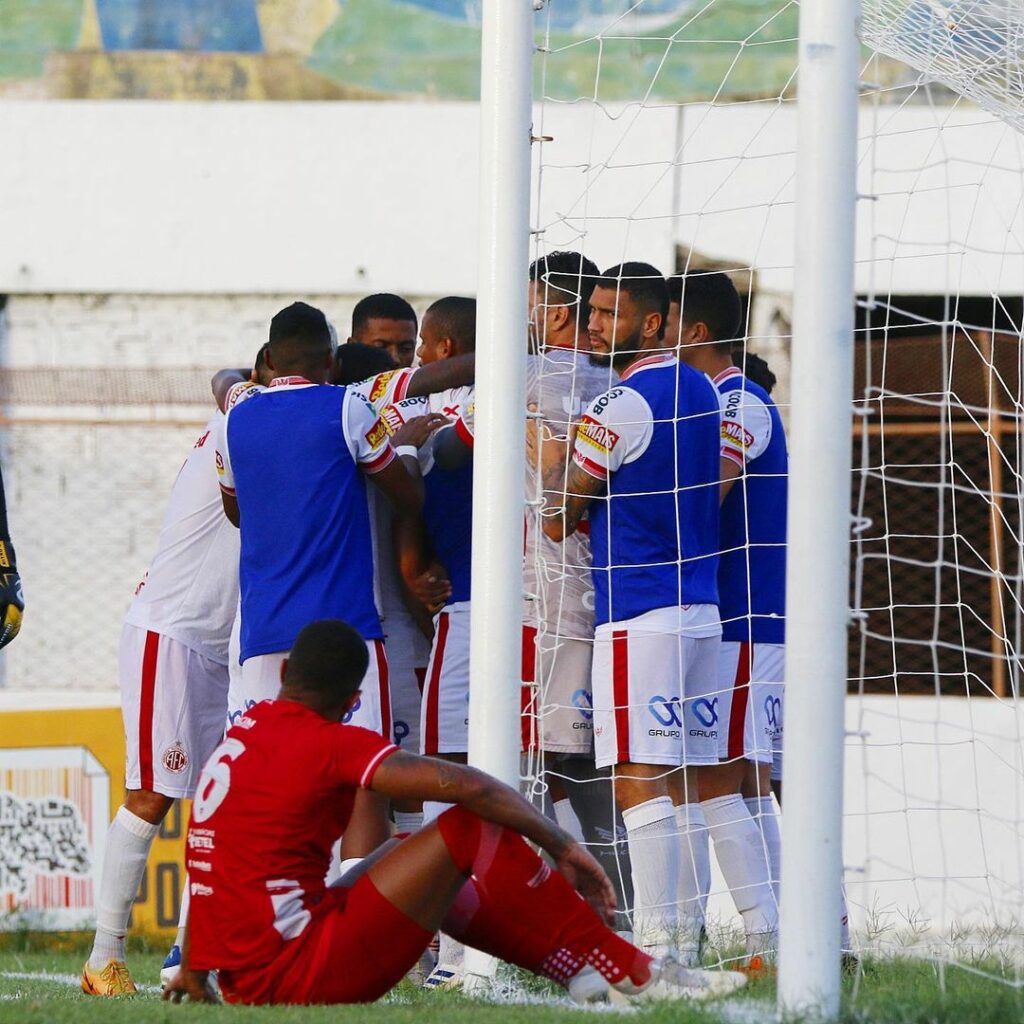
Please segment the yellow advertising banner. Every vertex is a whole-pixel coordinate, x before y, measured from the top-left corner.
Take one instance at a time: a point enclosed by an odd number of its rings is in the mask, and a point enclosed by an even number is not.
[[[48,930],[91,929],[107,828],[123,798],[125,751],[121,713],[117,706],[23,711],[0,711],[0,929],[27,927]],[[168,815],[153,847],[132,915],[132,931],[173,935],[184,881],[183,840],[189,805],[178,802]]]

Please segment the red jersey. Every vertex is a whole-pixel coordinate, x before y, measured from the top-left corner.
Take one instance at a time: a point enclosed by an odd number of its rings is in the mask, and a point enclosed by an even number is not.
[[[198,970],[259,967],[275,958],[286,941],[299,937],[317,914],[329,908],[324,884],[333,845],[348,824],[357,788],[367,788],[379,764],[398,747],[366,729],[329,722],[312,710],[291,700],[259,703],[233,726],[205,766],[200,777],[189,823],[186,853],[190,887],[190,966]]]

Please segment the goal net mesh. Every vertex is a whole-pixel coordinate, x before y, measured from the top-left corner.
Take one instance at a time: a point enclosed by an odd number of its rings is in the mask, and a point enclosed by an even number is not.
[[[845,772],[844,861],[853,950],[862,956],[901,953],[956,964],[1011,984],[1019,984],[1024,912],[1024,735],[1019,695],[1024,561],[1022,542],[1024,211],[1023,81],[1024,15],[1018,2],[864,0],[859,130],[854,428],[852,433],[850,631]],[[580,250],[603,270],[625,260],[645,260],[669,274],[709,268],[730,274],[742,297],[746,351],[765,358],[777,380],[772,396],[787,423],[792,310],[798,5],[787,0],[693,0],[586,3],[547,0],[537,18],[533,258],[559,250]],[[525,783],[539,798],[582,778],[604,802],[601,825],[587,834],[596,851],[614,857],[630,900],[624,831],[606,780],[543,750],[528,764]],[[739,919],[716,866],[710,899],[708,961],[728,961],[741,951]],[[573,569],[539,544],[528,552],[538,578],[557,579]],[[558,610],[538,618],[538,645],[559,643]]]

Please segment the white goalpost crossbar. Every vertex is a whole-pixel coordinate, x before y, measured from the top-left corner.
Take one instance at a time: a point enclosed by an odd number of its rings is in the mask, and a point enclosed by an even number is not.
[[[778,1004],[782,1016],[804,1015],[832,1021],[839,1013],[844,717],[846,691],[849,575],[858,73],[858,0],[803,0],[800,7],[796,205],[786,605],[786,731],[783,783],[784,794]]]

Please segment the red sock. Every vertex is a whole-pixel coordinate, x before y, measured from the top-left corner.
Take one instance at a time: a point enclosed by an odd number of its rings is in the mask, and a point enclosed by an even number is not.
[[[443,923],[443,930],[457,940],[564,984],[588,962],[613,984],[628,977],[637,985],[648,979],[650,958],[611,931],[559,873],[551,870],[516,833],[484,821],[460,808],[451,808],[436,821],[456,865],[472,875]]]

